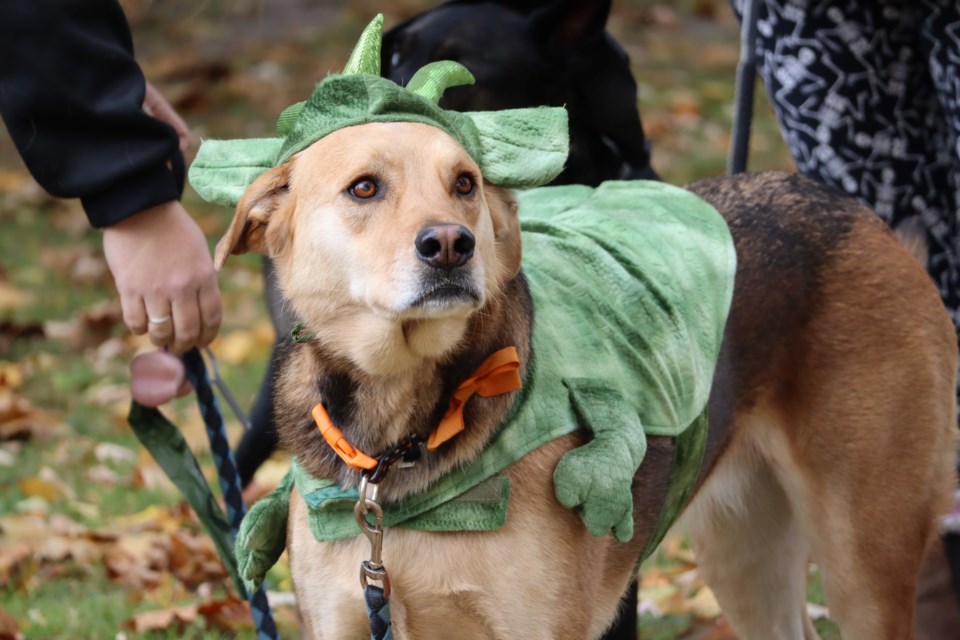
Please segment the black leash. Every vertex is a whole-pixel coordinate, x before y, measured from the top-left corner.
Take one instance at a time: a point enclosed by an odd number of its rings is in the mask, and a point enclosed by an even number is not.
[[[253,593],[247,592],[239,576],[234,546],[240,523],[246,511],[242,498],[242,489],[236,463],[227,438],[222,415],[211,385],[202,356],[194,349],[183,355],[187,377],[195,389],[199,408],[205,424],[227,510],[226,516],[220,507],[197,462],[178,429],[157,410],[132,402],[129,422],[136,436],[187,499],[211,537],[241,596],[248,597],[259,640],[280,640],[263,586]]]
[[[753,112],[754,93],[756,70],[756,46],[759,0],[745,0],[743,7],[740,46],[741,51],[736,73],[735,108],[732,132],[732,138],[727,169],[729,175],[746,172],[748,159],[750,134]]]

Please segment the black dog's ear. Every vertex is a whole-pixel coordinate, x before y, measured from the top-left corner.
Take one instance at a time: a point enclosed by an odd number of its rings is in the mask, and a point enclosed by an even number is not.
[[[603,36],[611,7],[611,0],[559,0],[531,13],[531,19],[536,30],[547,45],[561,51],[575,47],[583,43]]]

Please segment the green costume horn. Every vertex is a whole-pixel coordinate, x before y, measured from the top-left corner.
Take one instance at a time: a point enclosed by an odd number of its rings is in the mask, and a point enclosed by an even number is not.
[[[487,182],[504,187],[527,188],[548,183],[560,173],[566,160],[569,146],[566,111],[562,108],[545,107],[483,112],[458,112],[439,108],[438,103],[446,88],[475,82],[467,68],[453,61],[434,62],[423,67],[415,74],[406,88],[379,76],[383,18],[378,14],[364,30],[342,73],[329,76],[318,84],[308,100],[293,105],[282,112],[277,123],[277,138],[204,141],[189,171],[190,182],[203,199],[235,207],[247,187],[262,173],[289,160],[292,156],[336,130],[373,122],[415,122],[437,127],[455,138],[477,163]]]

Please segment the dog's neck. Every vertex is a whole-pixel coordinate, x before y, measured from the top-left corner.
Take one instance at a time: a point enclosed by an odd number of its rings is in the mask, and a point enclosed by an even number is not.
[[[309,412],[315,404],[322,401],[332,421],[352,445],[371,456],[381,454],[409,435],[426,436],[437,426],[449,406],[452,394],[493,352],[513,345],[520,356],[522,377],[530,357],[532,309],[525,281],[520,275],[471,318],[462,345],[442,359],[426,359],[408,372],[378,375],[366,373],[343,358],[334,357],[324,345],[321,337],[311,342],[291,345],[277,381],[274,412],[282,445],[297,456],[299,462],[313,477],[334,479],[345,486],[357,482],[358,476],[333,451],[322,437]],[[475,457],[500,426],[515,397],[515,392],[487,398],[474,397],[464,408],[465,430],[411,467],[393,471],[382,484],[383,496],[389,500],[423,491],[448,470]]]

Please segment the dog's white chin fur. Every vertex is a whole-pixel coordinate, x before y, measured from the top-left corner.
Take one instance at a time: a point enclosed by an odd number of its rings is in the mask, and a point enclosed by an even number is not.
[[[426,361],[441,359],[458,345],[465,335],[470,315],[462,313],[456,316],[403,318],[397,317],[387,317],[371,312],[361,312],[323,323],[318,338],[320,342],[370,375],[388,375],[401,374],[415,369]]]

